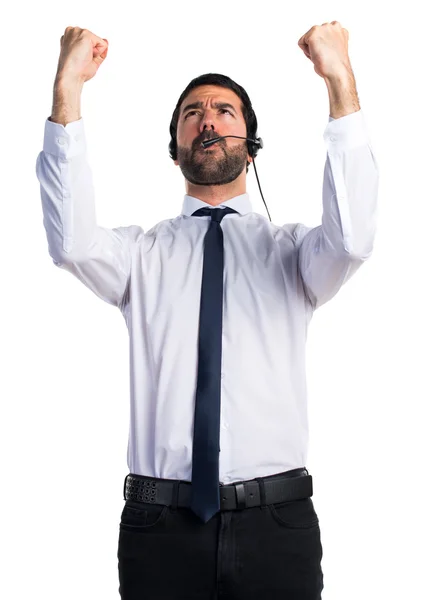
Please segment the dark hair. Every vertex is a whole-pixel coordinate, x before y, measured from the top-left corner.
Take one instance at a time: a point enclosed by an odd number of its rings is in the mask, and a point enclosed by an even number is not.
[[[242,102],[241,107],[247,130],[246,137],[255,139],[257,135],[257,119],[248,95],[244,88],[235,82],[229,77],[221,74],[213,73],[208,73],[197,77],[192,80],[181,94],[173,113],[169,129],[171,138],[169,146],[170,157],[175,161],[177,158],[177,143],[176,139],[177,133],[177,126],[181,105],[183,101],[191,91],[193,89],[202,85],[216,85],[230,89],[235,92]],[[254,159],[258,151],[258,146],[246,141],[249,155]],[[246,172],[248,172],[249,164],[247,161]]]

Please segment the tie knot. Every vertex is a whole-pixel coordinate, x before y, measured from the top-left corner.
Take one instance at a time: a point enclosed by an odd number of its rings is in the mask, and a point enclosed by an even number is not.
[[[211,215],[211,220],[220,223],[222,219],[226,214],[231,213],[237,213],[239,212],[229,207],[217,208],[209,208],[205,207],[195,211],[191,216],[206,216]]]

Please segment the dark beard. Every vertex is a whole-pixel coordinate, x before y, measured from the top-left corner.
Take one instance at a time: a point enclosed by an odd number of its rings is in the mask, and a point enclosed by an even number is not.
[[[248,151],[246,142],[237,145],[232,147],[227,147],[225,138],[205,149],[201,145],[202,141],[216,137],[220,137],[215,133],[210,134],[194,141],[191,148],[178,146],[177,151],[177,158],[181,170],[185,178],[193,184],[200,185],[222,185],[227,184],[233,181],[241,174],[245,167],[247,162]]]

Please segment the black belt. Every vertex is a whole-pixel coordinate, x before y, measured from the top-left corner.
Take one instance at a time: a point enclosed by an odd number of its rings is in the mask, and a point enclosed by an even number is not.
[[[306,498],[312,496],[313,492],[312,485],[312,477],[304,467],[277,474],[229,484],[220,484],[220,502],[221,510],[229,510],[240,509]],[[179,480],[156,478],[129,473],[126,477],[124,483],[124,499],[134,501],[160,504],[175,507],[190,507],[191,487],[191,482]]]

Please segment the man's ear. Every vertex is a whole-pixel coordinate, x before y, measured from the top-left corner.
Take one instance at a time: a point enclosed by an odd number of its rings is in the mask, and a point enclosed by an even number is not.
[[[178,160],[175,160],[173,161],[176,166],[180,165],[179,164]]]

